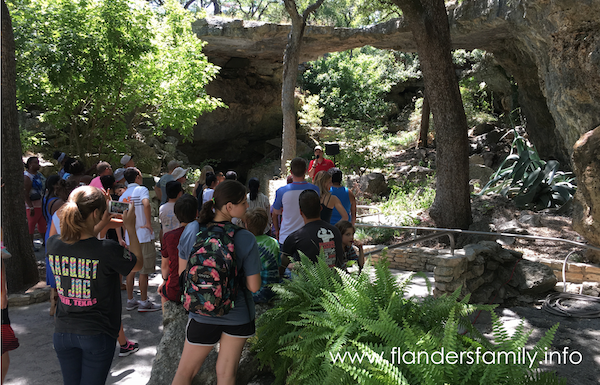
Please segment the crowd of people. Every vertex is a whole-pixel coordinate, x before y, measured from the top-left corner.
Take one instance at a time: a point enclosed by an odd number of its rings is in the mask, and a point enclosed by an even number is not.
[[[80,161],[57,152],[55,158],[62,169],[46,180],[40,172],[39,160],[34,157],[27,159],[24,175],[27,218],[32,239],[36,228],[43,236],[46,249],[46,280],[51,289],[51,315],[57,319],[53,342],[61,367],[65,384],[103,384],[109,372],[117,341],[120,346],[119,357],[136,353],[140,346],[126,338],[121,320],[121,290],[126,290],[127,298],[124,309],[141,313],[159,311],[168,300],[190,311],[184,347],[173,384],[189,384],[216,343],[221,342],[216,366],[219,384],[234,384],[240,356],[246,339],[254,335],[254,304],[274,300],[271,285],[294,277],[294,268],[302,253],[315,263],[322,255],[330,267],[345,269],[348,260],[356,260],[361,270],[365,258],[360,243],[355,242],[356,200],[350,189],[341,185],[342,173],[317,145],[314,150],[315,157],[308,165],[304,158],[293,158],[287,185],[277,189],[273,203],[261,192],[258,178],[251,178],[246,186],[239,182],[235,171],[217,172],[209,165],[203,168],[191,194],[185,194],[187,168],[172,160],[154,187],[156,199],[159,203],[158,218],[161,229],[156,237],[152,225],[151,197],[132,155],[124,155],[115,172],[108,162],[97,162],[93,179]],[[160,244],[162,283],[158,289],[162,304],[155,304],[148,297],[149,275],[156,273],[156,238]],[[133,295],[136,274],[139,290],[139,300]],[[118,204],[113,202],[123,202],[124,211],[114,211]],[[3,324],[3,361],[5,352]]]

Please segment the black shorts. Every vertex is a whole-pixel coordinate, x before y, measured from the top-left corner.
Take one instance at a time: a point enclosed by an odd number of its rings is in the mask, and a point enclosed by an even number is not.
[[[247,338],[252,337],[255,333],[255,324],[254,320],[246,324],[240,325],[217,325],[200,323],[191,318],[188,322],[186,329],[186,341],[192,345],[213,346],[219,341],[223,333],[227,335],[239,338]]]

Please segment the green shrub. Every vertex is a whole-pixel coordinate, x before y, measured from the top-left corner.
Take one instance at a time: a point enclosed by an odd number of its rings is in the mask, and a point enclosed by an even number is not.
[[[392,185],[390,194],[387,200],[383,202],[380,206],[384,214],[390,214],[403,217],[401,225],[408,225],[417,223],[414,214],[416,212],[428,209],[433,203],[435,196],[435,190],[429,180],[419,183],[408,181],[401,185]]]
[[[400,235],[400,231],[392,229],[387,228],[371,227],[359,227],[356,231],[356,238],[362,242],[372,244],[386,244],[395,237]]]
[[[314,127],[321,126],[322,122],[321,120],[325,110],[321,107],[319,107],[319,95],[312,95],[308,94],[302,98],[302,103],[300,108],[298,111],[298,118],[299,122],[302,126],[309,127]]]
[[[528,364],[485,364],[481,361],[471,363],[436,363],[406,364],[396,355],[393,362],[391,353],[395,348],[401,352],[425,352],[430,356],[435,352],[470,353],[473,361],[476,353],[520,352],[528,341],[530,333],[525,331],[522,323],[511,338],[497,317],[493,313],[493,343],[475,329],[466,317],[476,310],[492,310],[494,305],[468,305],[469,296],[458,302],[460,288],[453,295],[436,298],[429,296],[422,300],[405,297],[405,288],[410,280],[399,283],[391,273],[385,258],[374,266],[374,280],[367,273],[350,275],[338,269],[329,269],[322,258],[315,265],[304,256],[297,267],[295,279],[273,287],[279,296],[273,308],[264,313],[258,321],[257,340],[253,347],[261,364],[272,367],[279,384],[438,384],[512,384],[528,383],[534,377],[557,380],[553,373],[541,375],[536,371],[539,361],[535,359],[530,368]],[[543,355],[544,350],[552,340],[558,324],[548,331],[529,352]]]
[[[392,86],[412,74],[413,67],[398,60],[391,51],[379,50],[368,46],[360,49],[334,53],[329,54],[322,58],[312,62],[310,67],[302,75],[302,84],[304,89],[315,95],[319,95],[319,102],[324,111],[323,119],[325,124],[348,119],[352,120],[375,121],[380,120],[389,110],[389,104],[384,99],[384,95],[389,92]]]
[[[36,153],[42,151],[43,147],[49,145],[44,132],[33,132],[22,129],[20,129],[20,139],[22,147],[22,152],[31,152]]]
[[[361,175],[368,170],[386,167],[386,156],[388,149],[387,145],[384,140],[383,129],[379,127],[375,127],[367,123],[359,121],[346,121],[343,125],[342,137],[340,138],[341,144],[340,154],[336,156],[336,160],[341,170],[347,175],[354,173]]]

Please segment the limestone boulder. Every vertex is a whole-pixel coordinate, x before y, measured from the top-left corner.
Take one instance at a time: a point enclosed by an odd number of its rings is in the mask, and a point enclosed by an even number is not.
[[[541,263],[523,259],[516,266],[513,279],[519,284],[514,287],[522,294],[537,294],[552,290],[557,283],[557,279],[552,268]]]
[[[493,169],[482,164],[470,163],[469,166],[469,180],[479,180],[482,187],[488,183],[492,174],[495,173]]]
[[[371,194],[377,195],[381,195],[385,194],[388,190],[388,186],[384,175],[380,173],[374,172],[362,176],[360,179],[360,186],[362,191]]]
[[[573,162],[574,170],[578,183],[578,188],[574,198],[573,209],[573,220],[572,225],[574,230],[584,237],[588,242],[596,246],[600,247],[600,140],[600,126],[586,133],[575,143],[573,154]],[[596,263],[600,262],[600,252],[588,250],[586,257]]]
[[[427,167],[419,166],[414,166],[410,168],[410,169],[407,173],[407,179],[411,181],[417,181],[415,182],[423,181],[427,179],[427,177],[431,176],[435,174],[435,171]]]
[[[151,376],[148,385],[159,385],[171,383],[176,372],[183,348],[185,333],[185,328],[187,323],[188,317],[182,306],[169,301],[163,307],[163,334],[160,342],[157,348],[157,352],[152,365]]]
[[[474,126],[471,130],[470,135],[477,136],[488,133],[495,129],[495,125],[488,123],[481,123]]]

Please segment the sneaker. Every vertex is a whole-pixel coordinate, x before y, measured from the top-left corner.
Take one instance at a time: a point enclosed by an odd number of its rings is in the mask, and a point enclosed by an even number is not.
[[[157,304],[152,303],[149,299],[145,301],[139,301],[138,313],[139,312],[152,312],[157,311],[162,309],[162,306]]]
[[[141,302],[135,299],[128,299],[127,302],[126,306],[126,310],[130,311],[136,309],[134,308],[138,308]]]
[[[125,345],[120,347],[119,357],[125,357],[138,351],[139,347],[138,343],[130,342],[132,341],[128,341]]]

